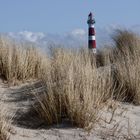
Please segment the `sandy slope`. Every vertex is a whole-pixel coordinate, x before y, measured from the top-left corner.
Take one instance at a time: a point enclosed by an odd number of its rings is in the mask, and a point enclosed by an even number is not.
[[[9,118],[13,117],[12,129],[11,134],[10,140],[99,140],[104,139],[113,140],[118,139],[122,140],[130,138],[135,140],[136,139],[140,140],[140,106],[134,106],[129,104],[115,103],[115,104],[117,108],[114,113],[115,114],[113,119],[110,123],[109,121],[111,117],[112,111],[110,112],[111,108],[101,113],[102,119],[95,127],[90,134],[79,128],[75,128],[66,122],[59,126],[53,126],[49,128],[42,123],[41,120],[37,120],[34,115],[35,114],[29,114],[28,111],[29,107],[31,106],[34,101],[34,97],[31,93],[33,88],[31,87],[35,87],[35,91],[39,92],[40,94],[43,89],[40,83],[38,82],[30,84],[23,84],[22,86],[10,87],[9,87],[1,81],[0,84],[0,101],[4,103],[7,108],[7,118]]]

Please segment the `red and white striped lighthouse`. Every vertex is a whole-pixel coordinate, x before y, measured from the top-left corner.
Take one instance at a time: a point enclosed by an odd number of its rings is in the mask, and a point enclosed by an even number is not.
[[[93,51],[91,52],[95,54],[96,54],[96,45],[95,32],[94,26],[95,22],[95,18],[94,20],[93,16],[91,12],[90,13],[88,16],[88,21],[87,22],[89,27],[88,30],[88,46],[89,50]]]

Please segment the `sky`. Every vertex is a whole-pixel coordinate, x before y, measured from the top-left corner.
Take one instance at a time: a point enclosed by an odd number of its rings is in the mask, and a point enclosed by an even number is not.
[[[134,26],[139,26],[140,22],[139,13],[140,15],[140,0],[0,0],[0,32],[18,32],[25,31],[40,32],[58,34],[69,32],[76,29],[80,29],[87,30],[87,17],[90,11],[94,13],[97,28],[105,28],[109,26],[122,26],[130,28]]]

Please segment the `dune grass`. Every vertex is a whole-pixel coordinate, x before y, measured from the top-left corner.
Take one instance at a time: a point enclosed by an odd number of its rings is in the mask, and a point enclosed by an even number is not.
[[[0,42],[0,72],[1,76],[5,78],[9,83],[17,84],[19,80],[23,82],[29,80],[34,80],[32,79],[40,80],[45,84],[45,89],[44,94],[40,94],[36,96],[37,100],[37,105],[35,108],[39,115],[40,119],[45,120],[48,125],[56,124],[60,124],[64,119],[68,119],[73,125],[90,130],[99,119],[101,110],[103,109],[108,100],[117,99],[115,100],[127,101],[136,104],[140,104],[140,63],[139,65],[140,57],[140,53],[139,46],[140,44],[138,36],[131,32],[127,31],[118,30],[113,37],[115,45],[115,47],[111,49],[106,49],[102,50],[95,56],[94,56],[84,49],[78,50],[72,50],[60,48],[55,48],[51,49],[50,56],[42,55],[38,49],[31,46],[19,43],[19,44],[9,40],[1,37]]]
[[[67,118],[73,124],[79,127],[87,129],[91,129],[93,127],[94,123],[98,121],[99,117],[99,112],[103,107],[106,101],[112,97],[113,90],[112,86],[111,67],[109,67],[102,71],[98,71],[95,61],[94,57],[91,59],[87,51],[74,52],[66,51],[63,49],[54,50],[49,70],[44,76],[43,74],[43,80],[46,86],[46,91],[43,96],[37,98],[40,105],[36,108],[41,118],[43,118],[49,124],[61,124],[62,120]]]
[[[135,49],[140,49],[139,47],[140,41],[140,36],[133,32],[129,30],[123,29],[122,30],[120,29],[116,30],[115,31],[115,32],[112,36],[112,38],[115,44],[115,46],[119,51],[123,53],[125,50],[125,49],[132,53],[133,53],[134,50],[135,52]]]
[[[40,50],[34,47],[34,46],[30,44],[18,43],[11,40],[7,38],[5,38],[1,36],[0,41],[0,71],[1,77],[2,77],[10,83],[16,84],[19,81],[27,81],[25,80],[35,79],[39,78],[41,74],[43,69],[42,68],[43,63],[42,63],[44,59],[42,55],[39,51]]]
[[[9,134],[10,126],[5,117],[5,113],[6,113],[4,109],[2,104],[0,102],[0,140],[9,140],[10,136]]]
[[[118,89],[117,92],[121,89],[121,100],[127,101],[136,104],[140,104],[140,62],[140,37],[134,33],[126,30],[123,31],[119,29],[113,38],[114,38],[116,49],[115,47],[113,55],[114,59],[114,63],[116,67],[115,76],[115,81],[116,81],[118,85]]]

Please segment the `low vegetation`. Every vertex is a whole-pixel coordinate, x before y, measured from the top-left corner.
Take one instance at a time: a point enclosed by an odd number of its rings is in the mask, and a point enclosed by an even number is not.
[[[114,63],[116,67],[115,74],[115,80],[117,83],[118,88],[117,93],[121,90],[121,100],[130,102],[136,104],[140,104],[140,64],[139,65],[140,59],[140,37],[132,32],[130,32],[126,30],[122,31],[118,30],[113,38],[114,38],[114,40],[116,48],[114,49],[113,56]]]
[[[110,67],[100,73],[96,67],[95,59],[93,59],[91,64],[91,59],[87,52],[67,52],[63,49],[59,49],[54,51],[49,69],[45,75],[43,75],[43,80],[46,86],[46,92],[44,95],[44,97],[38,98],[40,105],[37,109],[39,113],[40,117],[46,120],[48,124],[61,123],[62,119],[68,118],[72,123],[80,127],[88,129],[98,120],[98,115],[100,110],[105,102],[111,97],[112,91],[112,84],[111,71]]]
[[[0,73],[2,78],[8,81],[8,83],[16,84],[20,81],[24,81],[32,79],[36,79],[39,78],[42,73],[43,69],[42,68],[43,64],[44,66],[43,61],[44,59],[42,55],[39,51],[40,50],[36,48],[31,44],[27,43],[18,43],[11,40],[7,38],[5,38],[1,36],[0,41]]]
[[[4,111],[3,106],[0,102],[0,140],[9,140],[9,133],[10,127],[9,124],[11,124],[7,122],[4,114],[5,114],[5,109]]]
[[[20,81],[24,82],[24,81],[36,79],[37,80],[41,80],[45,86],[44,94],[37,96],[37,106],[34,107],[38,113],[40,118],[46,121],[48,125],[55,124],[60,124],[64,119],[68,119],[72,124],[85,129],[90,130],[99,119],[100,112],[108,101],[114,99],[123,101],[127,101],[136,104],[140,104],[140,63],[139,65],[140,57],[140,46],[139,37],[133,33],[125,30],[118,30],[113,37],[115,45],[115,47],[111,49],[106,49],[99,51],[96,56],[90,54],[84,49],[78,50],[74,50],[76,51],[60,48],[52,48],[51,51],[50,56],[42,55],[38,49],[26,44],[16,43],[7,39],[1,37],[0,42],[0,73],[2,77],[10,83],[16,84]]]

